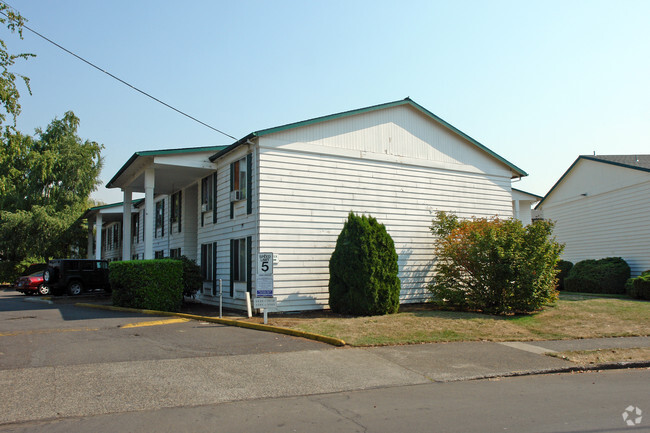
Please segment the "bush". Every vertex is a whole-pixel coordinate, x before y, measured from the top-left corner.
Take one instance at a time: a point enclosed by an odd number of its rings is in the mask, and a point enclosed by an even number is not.
[[[546,221],[537,221],[525,227],[519,221],[512,219],[508,220],[479,218],[461,221],[455,216],[439,211],[430,230],[439,237],[436,247],[435,281],[428,287],[433,301],[441,305],[493,314],[527,313],[535,311],[557,298],[555,287],[557,271],[555,267],[563,247],[551,238],[553,223]]]
[[[400,283],[398,276],[398,258],[392,238],[387,232],[385,226],[370,216],[358,216],[351,212],[338,238],[335,249],[330,260],[329,303],[332,311],[343,314],[362,315],[377,315],[397,312],[399,305]]]
[[[631,298],[650,300],[650,269],[642,273],[639,277],[633,278],[628,279],[626,286],[626,292]]]
[[[109,264],[109,277],[112,289],[112,303],[116,306],[167,311],[178,311],[182,303],[183,289],[182,275],[183,269],[182,261],[177,260],[161,259],[159,260],[144,260],[113,262]]]
[[[573,266],[572,262],[564,260],[559,260],[556,265],[556,269],[560,271],[557,275],[557,289],[561,291],[565,289],[564,284],[564,280],[568,275]]]
[[[625,286],[627,281],[630,277],[630,267],[621,257],[610,257],[597,260],[586,260],[576,263],[564,280],[566,291],[609,294],[624,294],[626,290]]]
[[[200,266],[196,264],[196,262],[185,256],[181,256],[180,258],[176,259],[182,263],[183,296],[188,297],[194,297],[197,292],[202,288],[203,283],[203,279]]]

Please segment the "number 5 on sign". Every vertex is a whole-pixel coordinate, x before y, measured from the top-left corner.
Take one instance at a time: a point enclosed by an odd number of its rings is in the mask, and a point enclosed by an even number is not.
[[[258,258],[257,275],[263,276],[266,275],[273,275],[273,253],[259,253]]]

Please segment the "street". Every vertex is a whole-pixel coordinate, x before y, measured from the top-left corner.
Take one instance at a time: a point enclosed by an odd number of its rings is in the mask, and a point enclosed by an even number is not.
[[[436,432],[496,431],[575,432],[650,431],[650,369],[503,377],[477,380],[466,379],[527,370],[542,371],[566,365],[564,361],[493,343],[441,344],[383,348],[335,348],[316,342],[275,334],[192,321],[181,321],[164,317],[80,308],[70,304],[31,302],[11,291],[0,292],[0,425],[0,431],[31,432],[141,432],[152,431],[233,432],[265,431],[357,432],[431,431]],[[644,412],[638,423],[628,427],[622,415],[630,405]],[[639,417],[632,413],[627,419],[635,422]]]

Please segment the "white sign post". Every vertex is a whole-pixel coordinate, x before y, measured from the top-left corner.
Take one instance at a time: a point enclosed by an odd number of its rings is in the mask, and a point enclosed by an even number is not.
[[[277,299],[273,297],[273,268],[274,260],[273,253],[267,252],[269,253],[259,253],[257,263],[256,293],[256,297],[254,300],[254,308],[263,310],[264,318],[264,324],[267,324],[268,320],[268,311],[277,311]]]

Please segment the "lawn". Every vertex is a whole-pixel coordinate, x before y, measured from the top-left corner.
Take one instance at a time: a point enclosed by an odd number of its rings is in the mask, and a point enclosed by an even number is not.
[[[600,297],[589,295],[563,293],[556,303],[535,314],[503,317],[472,313],[438,310],[429,305],[403,306],[397,314],[382,316],[360,317],[346,317],[324,312],[294,316],[285,315],[269,318],[269,324],[301,330],[342,339],[348,344],[355,346],[365,346],[457,341],[520,341],[650,335],[650,302],[638,301],[623,297]]]

